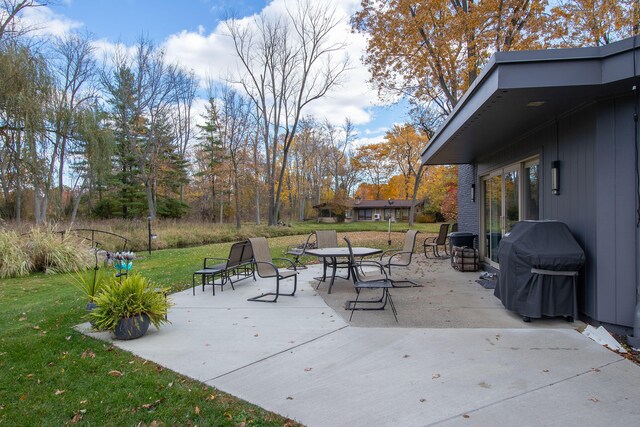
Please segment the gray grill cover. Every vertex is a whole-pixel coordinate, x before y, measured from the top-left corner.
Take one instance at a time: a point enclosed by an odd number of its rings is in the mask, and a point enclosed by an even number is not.
[[[500,240],[498,255],[500,269],[494,295],[500,299],[506,308],[523,316],[538,318],[544,316],[572,316],[577,319],[576,294],[573,277],[535,274],[531,272],[532,268],[557,271],[577,271],[584,265],[585,259],[584,252],[574,238],[566,224],[553,221],[523,221],[515,224],[510,233]]]

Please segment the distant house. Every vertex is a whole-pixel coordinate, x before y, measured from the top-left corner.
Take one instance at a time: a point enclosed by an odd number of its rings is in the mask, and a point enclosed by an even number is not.
[[[345,221],[388,221],[390,217],[392,221],[408,221],[412,200],[369,200],[355,199],[346,202],[346,210]],[[336,222],[337,218],[335,206],[330,203],[324,203],[313,206],[318,212],[318,222]],[[424,202],[416,202],[416,212],[419,212],[423,206]]]
[[[585,318],[628,331],[630,327],[639,328],[637,290],[640,279],[640,249],[638,177],[638,125],[637,121],[640,60],[640,36],[601,47],[553,50],[501,52],[494,55],[424,150],[422,160],[426,165],[459,164],[458,222],[460,230],[479,234],[479,253],[487,268],[499,268],[497,250],[500,239],[518,220],[539,219],[559,220],[567,224],[586,253],[586,266],[580,274],[578,302],[580,312]]]

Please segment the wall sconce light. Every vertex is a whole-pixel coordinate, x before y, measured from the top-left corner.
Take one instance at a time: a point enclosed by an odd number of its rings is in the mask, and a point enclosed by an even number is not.
[[[560,161],[556,160],[557,161],[552,161],[551,168],[551,184],[552,194],[554,195],[558,195],[560,194],[559,185],[559,175]]]
[[[471,196],[471,201],[474,202],[476,201],[476,188],[475,184],[471,184],[470,194]]]

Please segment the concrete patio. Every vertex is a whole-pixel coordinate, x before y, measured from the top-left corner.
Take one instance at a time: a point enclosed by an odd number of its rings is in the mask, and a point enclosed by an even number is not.
[[[141,340],[114,341],[114,345],[308,426],[538,425],[635,425],[640,415],[640,367],[575,331],[584,324],[569,323],[562,319],[544,319],[525,324],[519,317],[506,311],[492,293],[475,282],[480,273],[460,273],[452,270],[446,260],[425,261],[423,256],[406,274],[420,282],[424,287],[391,290],[400,317],[397,324],[390,311],[356,312],[350,324],[343,302],[356,294],[347,280],[337,280],[331,295],[327,295],[325,283],[315,290],[321,268],[316,265],[300,272],[298,292],[295,297],[281,297],[276,304],[248,302],[247,298],[272,289],[272,280],[244,280],[213,296],[209,287],[193,296],[190,289],[171,296],[175,304],[168,317],[173,322],[160,330],[151,329]],[[110,340],[107,333],[89,333],[97,338]]]

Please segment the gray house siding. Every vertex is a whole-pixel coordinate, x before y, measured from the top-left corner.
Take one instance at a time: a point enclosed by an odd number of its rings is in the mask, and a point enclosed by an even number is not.
[[[536,155],[540,157],[541,172],[540,218],[566,222],[585,251],[586,263],[580,277],[579,294],[579,305],[582,312],[596,321],[617,325],[632,326],[635,303],[635,267],[636,261],[635,240],[629,238],[628,231],[635,228],[635,171],[633,137],[633,106],[631,96],[624,99],[614,99],[592,104],[558,119],[557,123],[549,123],[526,135],[503,150],[485,155],[476,165],[459,165],[459,221],[461,230],[478,233],[479,228],[480,188],[479,177],[493,170]],[[560,159],[560,195],[553,195],[550,190],[550,182],[544,178],[551,176],[551,162]],[[472,176],[477,187],[476,203],[472,203],[466,189],[470,187]]]
[[[480,183],[483,175],[539,155],[540,169],[539,218],[566,222],[586,253],[586,264],[580,276],[579,308],[588,318],[629,332],[628,327],[640,328],[640,295],[636,296],[636,286],[640,286],[640,204],[637,151],[638,138],[634,112],[640,107],[635,88],[639,86],[640,54],[640,35],[608,45],[588,48],[506,52],[496,53],[421,153],[426,165],[449,164],[471,164],[460,171],[459,220],[467,228],[470,212],[477,211],[476,229],[480,229],[483,210]],[[560,195],[552,195],[550,181],[551,165],[556,159],[560,162]],[[481,194],[474,205],[467,196],[470,176],[470,168],[475,168],[475,183]]]
[[[637,254],[634,240],[628,231],[635,229],[635,159],[633,109],[633,98],[628,96],[602,102],[597,121],[597,137],[596,150],[598,162],[596,215],[598,224],[596,254],[598,261],[597,281],[598,285],[597,294],[598,305],[596,318],[602,322],[631,326],[635,309],[635,289]]]
[[[474,165],[468,164],[458,165],[458,221],[459,231],[464,232],[469,232],[475,234],[479,234],[478,211],[478,207],[480,199],[480,187],[476,184],[477,180],[476,169]],[[471,201],[471,185],[476,185],[476,195],[475,202]]]

